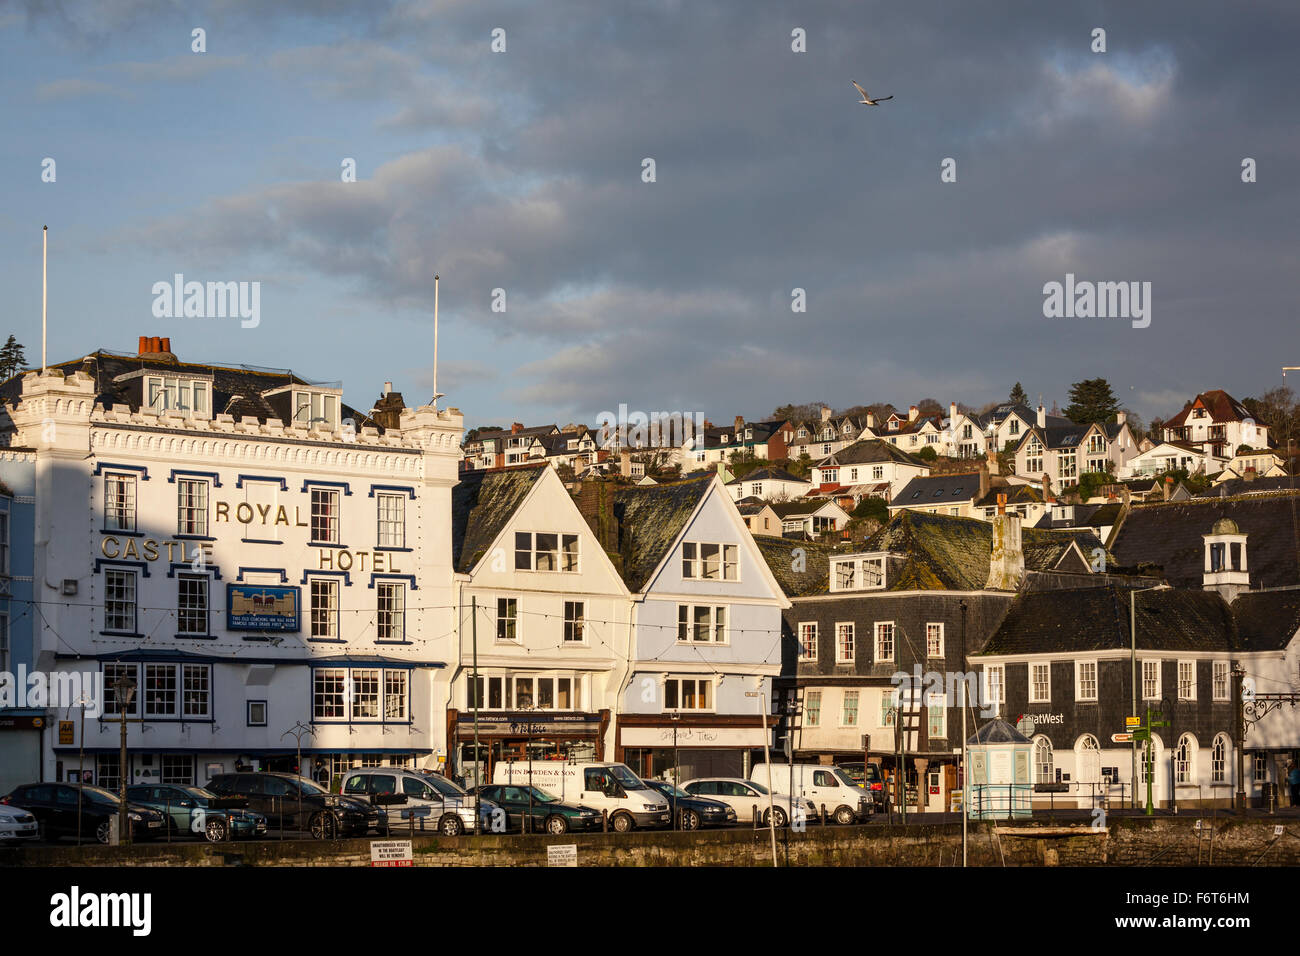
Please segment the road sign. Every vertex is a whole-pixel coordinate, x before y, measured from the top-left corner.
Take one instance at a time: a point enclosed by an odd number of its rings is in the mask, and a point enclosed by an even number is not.
[[[1126,728],[1130,729],[1140,727],[1141,725],[1141,718],[1136,716],[1127,716],[1125,719]]]
[[[408,840],[396,840],[382,841],[376,840],[370,842],[372,867],[413,867],[412,841]]]
[[[1112,735],[1111,739],[1113,743],[1119,743],[1130,742],[1134,739],[1134,735],[1131,733],[1117,733]]]

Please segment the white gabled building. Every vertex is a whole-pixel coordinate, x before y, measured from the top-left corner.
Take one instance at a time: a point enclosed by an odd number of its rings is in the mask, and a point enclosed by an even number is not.
[[[139,355],[102,351],[11,380],[2,387],[7,415],[0,425],[4,441],[35,453],[37,667],[103,678],[108,717],[119,710],[112,686],[120,676],[135,682],[128,723],[129,782],[205,783],[212,775],[241,765],[290,770],[296,764],[295,739],[284,732],[303,724],[303,773],[319,777],[359,762],[434,766],[445,749],[446,662],[453,646],[450,498],[457,472],[462,419],[458,409],[405,408],[397,393],[382,395],[372,419],[343,405],[341,388],[315,385],[289,373],[179,362],[164,339],[142,339]],[[98,720],[91,705],[83,722],[86,765],[98,783],[115,788],[121,779],[117,723]],[[44,778],[63,780],[77,769],[78,748],[48,735]]]
[[[473,785],[477,737],[480,779],[488,780],[496,762],[528,759],[604,760],[613,750],[612,714],[617,704],[617,682],[629,659],[632,607],[629,593],[607,551],[554,470],[540,465],[467,473],[452,494],[452,544],[457,584],[458,628],[450,701],[444,702],[454,773]],[[613,496],[613,483],[589,481],[583,501],[598,510],[600,493]],[[475,672],[479,689],[476,709],[473,689]]]

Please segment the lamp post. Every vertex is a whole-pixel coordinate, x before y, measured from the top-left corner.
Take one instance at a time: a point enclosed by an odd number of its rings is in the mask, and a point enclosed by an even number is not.
[[[758,697],[760,705],[760,712],[762,719],[762,732],[764,744],[765,762],[769,770],[769,785],[768,789],[769,803],[769,825],[771,840],[772,859],[774,868],[778,866],[775,830],[774,801],[773,793],[770,785],[772,781],[770,772],[771,768],[770,751],[768,736],[766,701],[764,695],[761,690],[756,692],[745,692],[746,697]],[[791,796],[791,811],[793,811],[793,796]],[[762,684],[761,676],[759,680],[760,688]]]
[[[127,806],[128,763],[127,746],[127,713],[133,705],[137,685],[134,679],[124,673],[114,682],[115,700],[120,728],[120,749],[119,780],[120,786],[119,815],[119,842],[129,842],[129,830]]]
[[[84,731],[85,709],[87,703],[94,703],[93,698],[82,695],[70,704],[68,710],[73,706],[79,706],[81,710],[79,754],[77,783],[78,783],[77,839],[77,845],[81,846],[82,829],[83,794],[84,776]]]
[[[281,739],[289,735],[294,735],[296,743],[296,772],[301,776],[302,771],[301,754],[301,740],[303,736],[314,735],[313,729],[309,726],[297,721],[294,726],[282,734]],[[302,796],[300,787],[296,787],[298,794],[296,818],[301,826],[302,809],[301,804]]]
[[[1164,584],[1130,591],[1131,675],[1131,703],[1130,716],[1137,716],[1138,687],[1137,680],[1136,647],[1136,594],[1148,591],[1163,589]],[[1131,740],[1131,807],[1136,810],[1138,797],[1138,740]]]
[[[681,714],[675,710],[670,716],[672,722],[673,734],[674,764],[673,781],[673,795],[671,799],[671,810],[673,818],[673,829],[677,829],[679,825],[679,819],[676,806],[676,799],[675,792],[680,782],[678,738],[678,728]]]

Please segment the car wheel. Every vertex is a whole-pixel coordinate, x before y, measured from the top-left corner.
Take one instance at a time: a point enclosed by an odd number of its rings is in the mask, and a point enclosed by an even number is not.
[[[313,838],[321,840],[334,839],[337,831],[337,824],[332,815],[322,812],[318,812],[310,819],[310,831]]]
[[[204,832],[205,837],[210,843],[223,842],[226,838],[226,826],[224,821],[219,818],[213,818],[206,821]]]
[[[630,815],[625,812],[620,812],[615,814],[612,820],[613,827],[616,832],[625,833],[634,829],[635,825],[635,821]]]
[[[691,831],[700,829],[700,817],[698,813],[692,810],[684,809],[680,813],[680,828],[685,831]]]
[[[568,822],[563,816],[557,815],[552,815],[545,820],[545,829],[548,834],[561,835],[568,832]]]
[[[465,830],[464,823],[458,815],[453,813],[447,813],[439,820],[439,832],[443,835],[449,837],[457,837],[463,834]]]
[[[838,824],[843,825],[849,825],[855,823],[856,816],[852,809],[846,806],[839,807],[835,814],[835,819]]]
[[[774,821],[775,827],[780,828],[785,826],[787,821],[787,815],[782,808],[776,807],[772,812],[771,816]]]
[[[107,845],[111,842],[112,834],[112,829],[115,821],[111,820],[105,820],[98,825],[95,832],[96,838],[100,844]]]

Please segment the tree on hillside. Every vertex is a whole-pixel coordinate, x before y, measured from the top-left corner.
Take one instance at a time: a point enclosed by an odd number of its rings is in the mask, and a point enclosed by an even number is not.
[[[947,413],[946,408],[940,404],[937,400],[928,397],[922,399],[917,405],[920,418],[945,417]]]
[[[1023,388],[1020,382],[1016,382],[1010,391],[1009,398],[1010,402],[1022,405],[1027,405],[1029,401],[1028,395]]]
[[[1300,406],[1296,402],[1294,393],[1288,386],[1282,386],[1266,391],[1258,399],[1247,397],[1241,402],[1257,421],[1267,426],[1270,439],[1281,449],[1286,450],[1288,438],[1295,439],[1300,437]]]
[[[774,421],[785,420],[796,423],[810,420],[815,421],[820,419],[820,409],[824,403],[816,402],[800,404],[787,404],[776,407],[768,420]]]
[[[1103,377],[1074,383],[1071,387],[1069,395],[1070,403],[1064,411],[1065,417],[1078,424],[1106,423],[1112,421],[1120,408],[1109,384]]]
[[[6,380],[26,369],[26,361],[23,346],[17,342],[14,335],[10,334],[6,342],[0,348],[0,381]]]

